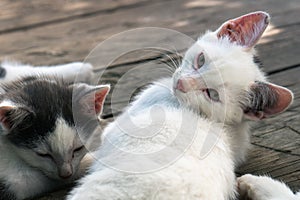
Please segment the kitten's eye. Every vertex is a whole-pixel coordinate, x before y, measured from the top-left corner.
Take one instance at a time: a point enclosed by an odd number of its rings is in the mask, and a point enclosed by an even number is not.
[[[73,154],[72,157],[74,158],[76,153],[77,153],[84,149],[84,146],[83,145],[73,150]]]
[[[41,157],[46,158],[52,159],[52,156],[50,154],[46,153],[42,153],[36,152],[37,155]]]
[[[201,68],[205,63],[205,57],[202,51],[196,58],[194,67],[196,70]]]
[[[220,99],[219,98],[219,94],[216,90],[212,89],[207,89],[207,91],[206,91],[209,98],[214,101],[219,101]]]
[[[77,152],[81,151],[84,147],[85,146],[81,146],[75,149],[74,150],[73,152]]]

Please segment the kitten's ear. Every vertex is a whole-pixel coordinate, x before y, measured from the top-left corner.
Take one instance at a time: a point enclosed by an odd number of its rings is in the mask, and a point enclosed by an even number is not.
[[[29,125],[31,120],[34,114],[29,108],[17,106],[12,103],[8,101],[5,101],[0,104],[0,122],[2,127],[6,130],[10,130],[15,128],[22,123],[23,124],[27,126],[28,125]],[[26,123],[23,122],[27,121],[26,122]]]
[[[229,20],[222,24],[220,28],[216,31],[218,38],[228,37],[231,42],[235,42],[235,43],[248,49],[252,48],[258,41],[259,39],[262,35],[269,23],[270,18],[268,14],[264,12],[260,11],[256,12],[255,12],[244,15],[234,19]]]
[[[76,103],[75,105],[79,105],[82,110],[83,108],[82,112],[89,115],[96,114],[97,116],[101,114],[103,109],[103,105],[107,95],[108,94],[110,89],[110,85],[104,85],[92,86],[85,84],[74,84],[73,86],[72,84],[73,92],[73,97]]]
[[[282,112],[288,108],[292,104],[293,100],[293,93],[289,89],[270,83],[256,82],[251,85],[249,95],[249,101],[247,106],[245,107],[244,112],[246,117],[253,120],[259,120]]]

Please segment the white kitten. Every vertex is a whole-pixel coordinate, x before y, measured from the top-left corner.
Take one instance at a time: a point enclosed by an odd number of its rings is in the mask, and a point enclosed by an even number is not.
[[[135,102],[104,131],[102,146],[98,149],[96,156],[99,162],[94,163],[88,175],[81,180],[79,186],[72,191],[67,199],[72,200],[145,199],[182,199],[197,200],[201,199],[220,200],[234,199],[236,195],[235,167],[243,161],[249,145],[249,119],[261,119],[282,112],[292,103],[293,95],[289,90],[267,82],[263,74],[253,60],[254,52],[252,48],[256,43],[269,23],[269,15],[263,12],[255,12],[226,22],[215,32],[208,32],[200,38],[187,52],[180,67],[175,73],[173,77],[162,80],[158,83],[151,86],[140,94]]]

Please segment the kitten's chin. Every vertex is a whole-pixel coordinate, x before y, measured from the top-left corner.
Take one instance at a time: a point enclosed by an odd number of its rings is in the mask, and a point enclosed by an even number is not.
[[[75,175],[71,175],[70,177],[61,177],[57,176],[55,179],[55,180],[66,183],[72,182],[78,179],[78,177],[77,179]]]
[[[54,174],[47,172],[43,172],[44,175],[48,178],[54,181],[64,182],[69,183],[67,182],[71,182],[77,179],[76,178],[76,177],[73,173],[71,176],[67,177],[60,177],[58,173]]]

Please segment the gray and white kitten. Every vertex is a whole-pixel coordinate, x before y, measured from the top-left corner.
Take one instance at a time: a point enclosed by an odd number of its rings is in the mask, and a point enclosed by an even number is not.
[[[69,183],[82,176],[90,162],[87,150],[97,138],[100,138],[99,133],[92,131],[98,126],[98,115],[101,115],[104,100],[109,90],[109,85],[90,86],[86,84],[74,84],[70,85],[63,81],[57,78],[41,76],[32,76],[8,83],[2,85],[4,91],[0,96],[0,121],[2,128],[0,135],[0,200],[17,200],[31,198],[50,191]],[[79,125],[74,119],[72,108],[81,113],[81,120]]]

